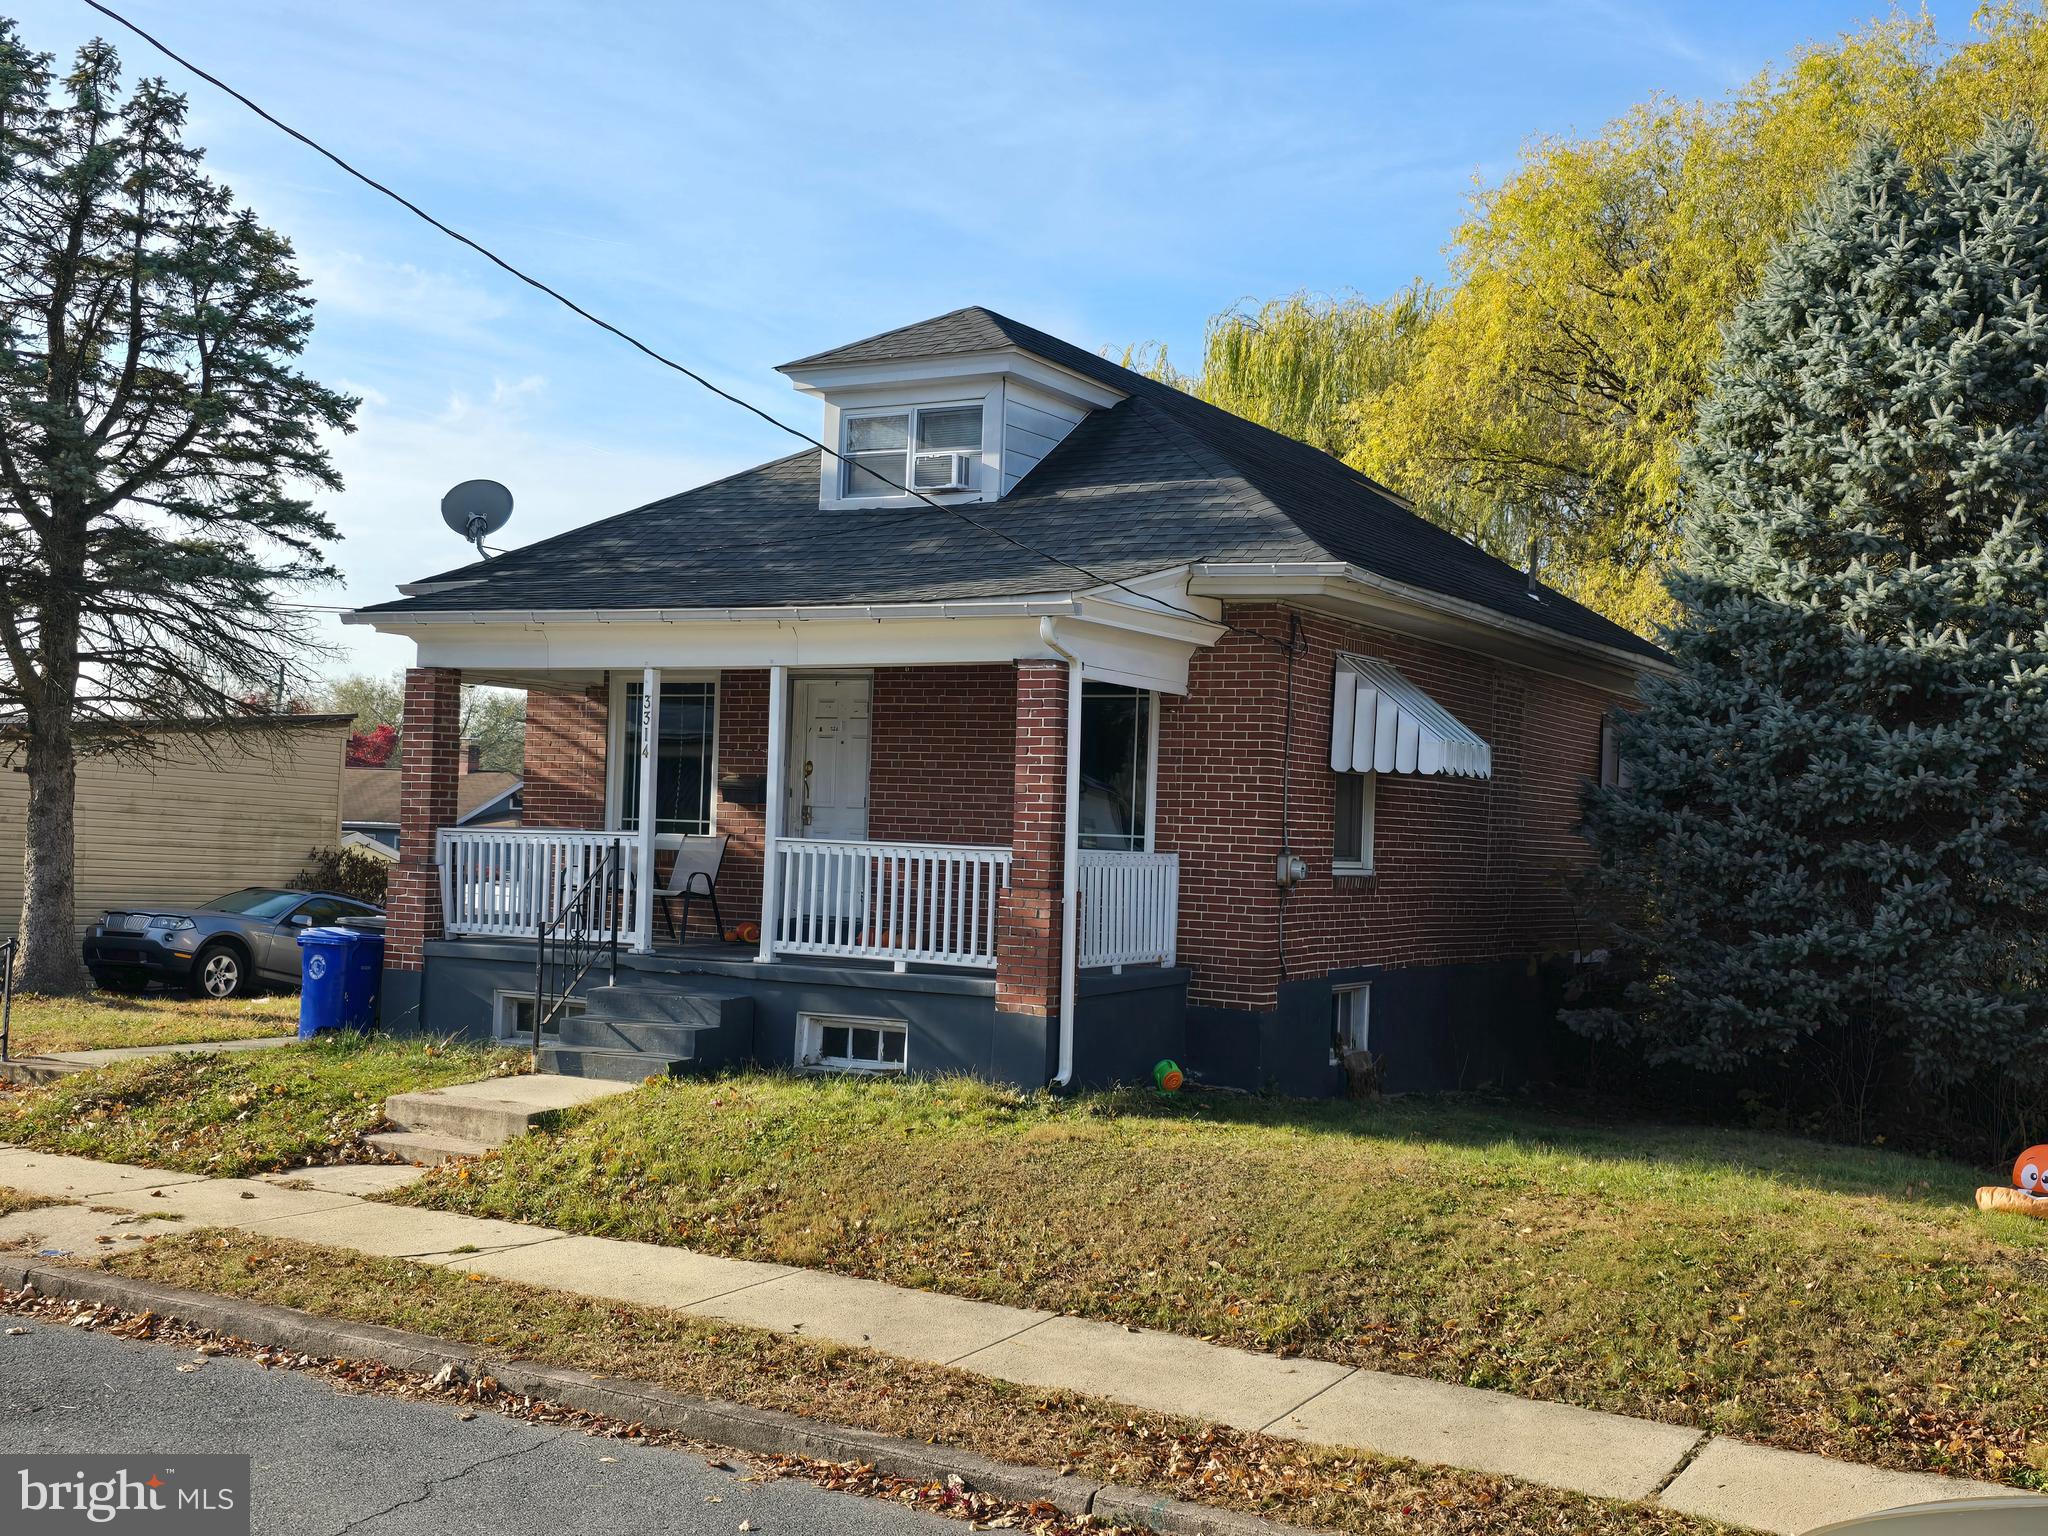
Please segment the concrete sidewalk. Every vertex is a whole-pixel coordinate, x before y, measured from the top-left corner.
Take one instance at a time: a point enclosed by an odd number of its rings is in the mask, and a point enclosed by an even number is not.
[[[1602,1497],[1652,1501],[1686,1513],[1792,1536],[1825,1523],[1910,1503],[2013,1492],[1996,1485],[1885,1470],[1761,1447],[1666,1424],[1425,1380],[1217,1346],[1171,1334],[898,1288],[855,1278],[368,1201],[361,1196],[417,1178],[416,1168],[321,1168],[255,1180],[213,1179],[0,1147],[0,1187],[81,1203],[0,1217],[0,1248],[38,1238],[35,1251],[83,1255],[116,1250],[164,1228],[163,1217],[403,1258],[594,1297],[669,1307],[769,1330],[877,1350],[1035,1387],[1063,1389],[1313,1443],[1465,1468]]]
[[[16,1056],[0,1064],[0,1079],[32,1087],[74,1073],[129,1060],[168,1054],[199,1054],[271,1049],[297,1044],[296,1034],[261,1037],[54,1052]]]

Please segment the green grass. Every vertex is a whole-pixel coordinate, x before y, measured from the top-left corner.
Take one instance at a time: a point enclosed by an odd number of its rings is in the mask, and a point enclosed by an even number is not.
[[[1055,1102],[973,1084],[756,1077],[654,1084],[578,1112],[559,1135],[532,1135],[469,1169],[436,1173],[391,1199],[803,1266],[1638,1414],[1869,1462],[2035,1483],[2048,1465],[2048,1224],[1976,1213],[1970,1191],[1994,1171],[1731,1130],[1589,1123],[1464,1100],[1401,1101],[1365,1106],[1209,1095],[1166,1101],[1138,1093]]]
[[[49,1151],[224,1176],[367,1158],[361,1137],[381,1125],[383,1102],[389,1095],[519,1070],[529,1058],[523,1053],[467,1045],[345,1036],[272,1050],[149,1057],[72,1075],[35,1090],[0,1100],[0,1140]]]
[[[239,1233],[203,1231],[153,1239],[103,1262],[115,1272],[453,1339],[509,1356],[659,1385],[686,1394],[808,1416],[928,1442],[967,1446],[990,1456],[1226,1507],[1256,1511],[1303,1526],[1373,1536],[1540,1536],[1593,1531],[1640,1536],[1712,1536],[1726,1528],[1651,1506],[1607,1503],[1492,1476],[1327,1450],[1078,1396],[1012,1385],[957,1370],[788,1337],[671,1310],[564,1295],[464,1272]]]
[[[12,1006],[10,1050],[17,1055],[136,1046],[179,1044],[271,1036],[295,1032],[300,1004],[296,994],[263,995],[225,1001],[192,999],[176,993],[131,994],[98,991],[79,997],[16,996]]]

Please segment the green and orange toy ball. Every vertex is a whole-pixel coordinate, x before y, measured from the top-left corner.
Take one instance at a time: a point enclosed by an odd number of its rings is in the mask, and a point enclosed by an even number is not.
[[[1184,1081],[1182,1069],[1172,1059],[1165,1059],[1156,1064],[1154,1074],[1156,1086],[1161,1093],[1176,1093],[1182,1088]]]

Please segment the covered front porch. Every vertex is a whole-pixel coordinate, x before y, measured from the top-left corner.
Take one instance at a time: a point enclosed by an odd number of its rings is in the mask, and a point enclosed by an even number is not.
[[[757,665],[509,666],[503,660],[416,669],[408,678],[400,865],[393,880],[389,961],[399,973],[486,959],[508,978],[517,965],[545,992],[547,945],[571,939],[641,986],[679,975],[833,992],[829,1008],[802,1006],[789,1031],[797,1063],[892,1068],[951,1068],[952,1049],[918,1054],[903,997],[948,998],[970,1033],[989,1034],[1003,1018],[1041,1021],[1054,1077],[1071,1073],[1080,996],[1117,992],[1124,973],[1177,974],[1180,857],[1161,840],[1155,810],[1161,696],[1185,689],[1188,634],[1136,646],[1078,618],[1065,626],[1037,620],[992,637],[982,625],[954,627],[967,653],[921,660],[896,647]],[[453,825],[457,703],[464,681],[524,688],[530,701],[524,827],[475,830]],[[873,1059],[844,1050],[850,1026]],[[844,988],[876,994],[856,1008]]]

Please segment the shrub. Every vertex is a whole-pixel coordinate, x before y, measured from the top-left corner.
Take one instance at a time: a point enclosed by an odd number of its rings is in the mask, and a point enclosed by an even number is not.
[[[381,905],[386,899],[390,862],[360,847],[350,846],[339,848],[317,848],[310,850],[307,864],[293,879],[291,884],[294,889],[326,891]]]

